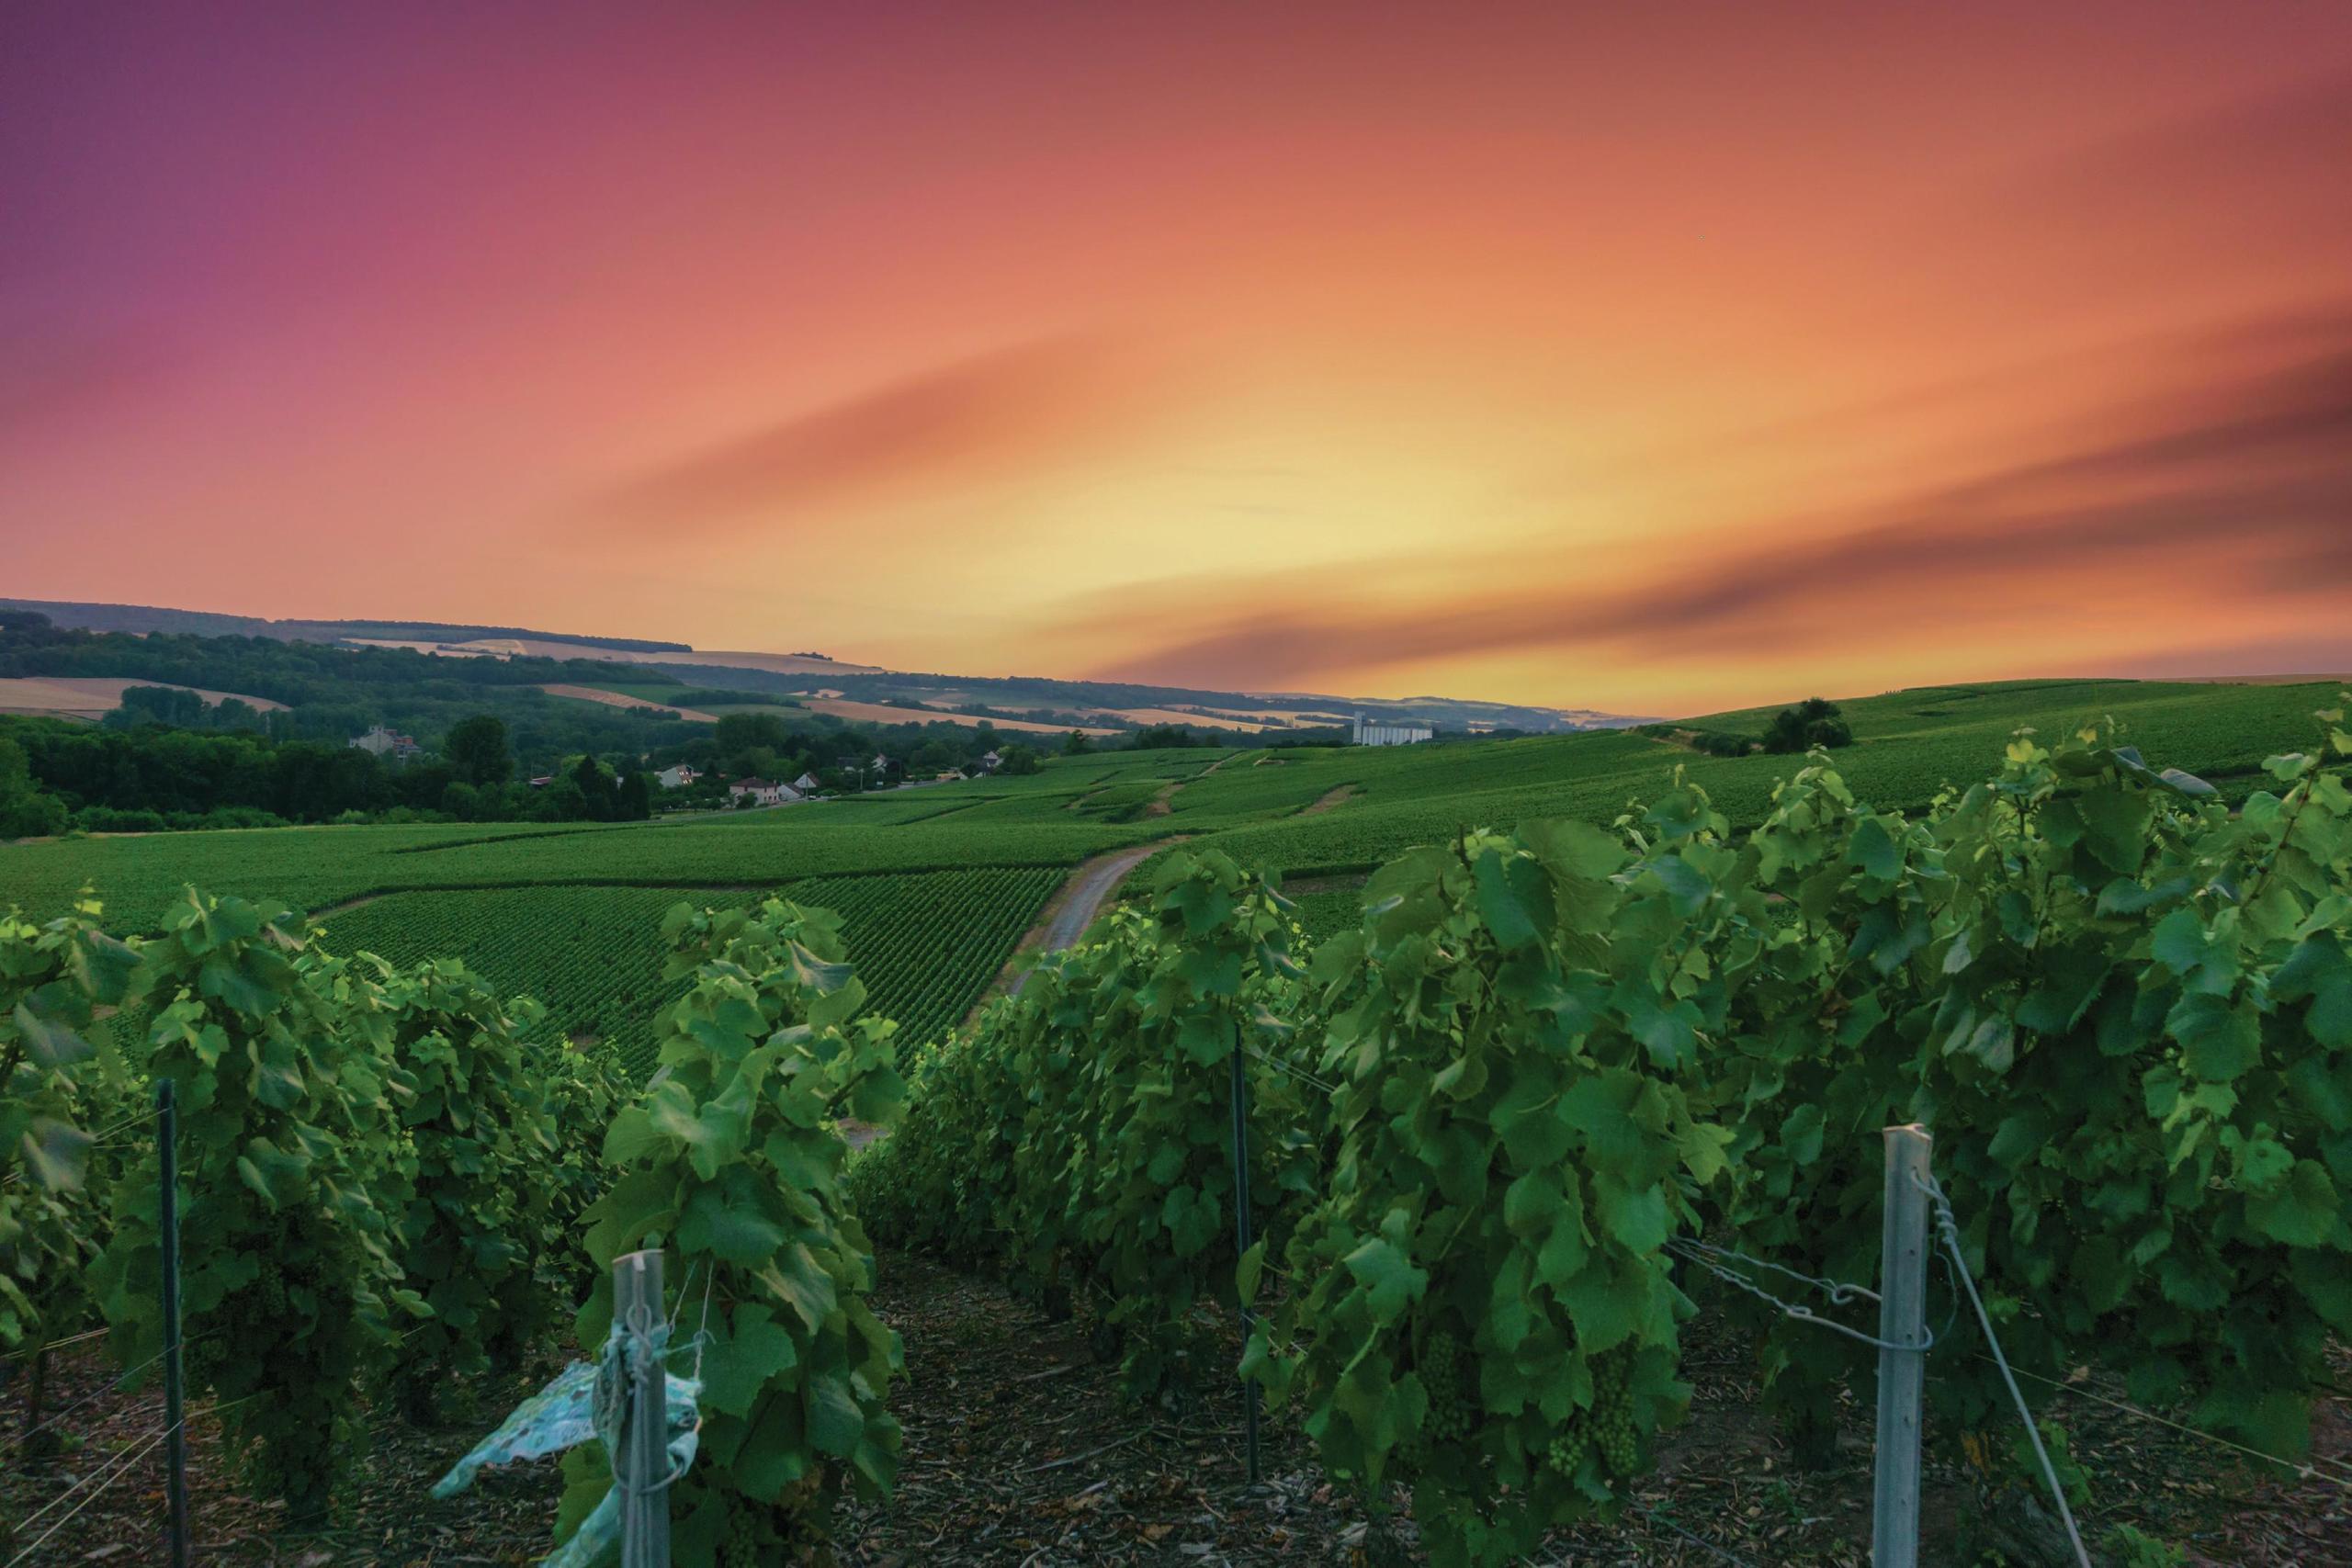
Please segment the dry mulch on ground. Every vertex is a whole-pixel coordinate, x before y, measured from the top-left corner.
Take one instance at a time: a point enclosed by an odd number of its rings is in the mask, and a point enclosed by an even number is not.
[[[1419,1561],[1406,1499],[1379,1530],[1355,1491],[1329,1482],[1291,1419],[1271,1414],[1262,1424],[1263,1483],[1252,1488],[1244,1472],[1242,1393],[1218,1379],[1186,1407],[1135,1406],[1118,1398],[1115,1360],[1099,1357],[1084,1322],[1055,1319],[999,1284],[902,1255],[883,1257],[875,1307],[906,1339],[909,1375],[890,1399],[907,1431],[899,1491],[888,1503],[845,1503],[836,1522],[842,1568],[1055,1568],[1076,1564],[1373,1564]],[[1690,1423],[1661,1443],[1657,1467],[1623,1518],[1560,1533],[1534,1561],[1543,1566],[1865,1564],[1871,1487],[1868,1409],[1854,1410],[1826,1468],[1800,1471],[1755,1397],[1747,1352],[1720,1315],[1705,1312],[1687,1328],[1685,1374],[1697,1389]],[[560,1482],[551,1462],[485,1472],[473,1493],[445,1503],[428,1497],[431,1483],[518,1399],[556,1370],[552,1359],[473,1390],[473,1415],[429,1430],[379,1418],[345,1522],[323,1534],[290,1533],[280,1511],[236,1490],[201,1398],[190,1421],[192,1510],[198,1562],[322,1568],[526,1563],[544,1551]],[[2083,1524],[2094,1541],[2125,1520],[2190,1549],[2198,1565],[2352,1565],[2352,1419],[2340,1398],[2322,1409],[2311,1479],[2264,1479],[2231,1463],[2225,1450],[2082,1397],[2056,1396],[2095,1498]],[[0,1517],[18,1523],[17,1544],[0,1546],[0,1568],[162,1562],[163,1473],[160,1445],[124,1461],[163,1426],[157,1391],[118,1392],[102,1343],[53,1353],[47,1402],[69,1450],[44,1460],[21,1453],[26,1378],[0,1386]],[[1930,1463],[1926,1562],[1972,1568],[1960,1537],[1986,1513],[1967,1473]],[[79,1503],[95,1498],[16,1565],[11,1560]],[[1975,1353],[1964,1330],[1948,1353]],[[109,1484],[71,1491],[95,1474]]]
[[[368,1422],[368,1446],[346,1515],[337,1528],[317,1532],[289,1531],[282,1506],[252,1500],[236,1483],[207,1398],[191,1398],[187,1420],[192,1561],[199,1564],[270,1564],[291,1568],[389,1568],[392,1565],[523,1564],[545,1553],[560,1481],[552,1463],[484,1472],[469,1495],[443,1503],[429,1497],[431,1485],[522,1397],[542,1386],[560,1364],[550,1359],[511,1375],[483,1379],[472,1391],[477,1416],[421,1430],[385,1414]],[[42,1458],[23,1444],[28,1379],[18,1371],[0,1393],[0,1565],[10,1568],[89,1563],[131,1568],[166,1562],[164,1447],[155,1438],[164,1427],[163,1393],[152,1381],[127,1389],[101,1341],[51,1353],[45,1403],[64,1451]]]
[[[1233,1383],[1215,1383],[1190,1410],[1139,1408],[1118,1399],[1115,1361],[1096,1358],[1082,1323],[1057,1320],[997,1284],[909,1257],[885,1256],[875,1306],[906,1340],[909,1375],[891,1401],[907,1431],[898,1494],[888,1503],[846,1507],[839,1533],[846,1568],[979,1568],[983,1565],[1356,1563],[1418,1560],[1408,1499],[1395,1496],[1386,1532],[1374,1530],[1360,1495],[1326,1479],[1294,1422],[1272,1414],[1261,1425],[1264,1482],[1251,1488],[1244,1469],[1242,1395]],[[1871,1411],[1853,1409],[1826,1467],[1800,1470],[1757,1396],[1747,1348],[1719,1314],[1703,1314],[1685,1329],[1685,1374],[1696,1390],[1690,1421],[1660,1444],[1657,1468],[1622,1518],[1557,1533],[1534,1561],[1541,1566],[1818,1564],[1864,1568],[1869,1557]],[[2128,1521],[2185,1547],[2198,1567],[2352,1564],[2352,1482],[2266,1480],[2235,1465],[2225,1450],[2087,1400],[2059,1395],[2075,1456],[2095,1490],[2081,1523],[2092,1542]],[[1973,1568],[1961,1538],[1984,1507],[1973,1475],[1930,1461],[1923,1562]],[[2319,1419],[2312,1460],[2352,1477],[2352,1417],[2332,1399]],[[1977,1352],[1963,1330],[1950,1353]]]
[[[1216,1383],[1187,1411],[1136,1407],[1117,1397],[1115,1361],[1097,1359],[1082,1324],[1058,1321],[996,1284],[908,1258],[886,1257],[875,1307],[906,1339],[909,1378],[894,1405],[907,1427],[899,1489],[888,1503],[853,1508],[839,1533],[847,1568],[980,1568],[984,1565],[1370,1563],[1419,1561],[1408,1500],[1392,1496],[1390,1517],[1377,1529],[1359,1492],[1329,1482],[1294,1422],[1271,1415],[1261,1422],[1262,1483],[1246,1480],[1243,1396],[1236,1384]],[[1784,1478],[1756,1423],[1735,1420],[1711,1398],[1667,1451],[1636,1514],[1555,1537],[1538,1563],[1568,1565],[1720,1563],[1862,1562],[1868,1554],[1868,1452],[1825,1480]]]

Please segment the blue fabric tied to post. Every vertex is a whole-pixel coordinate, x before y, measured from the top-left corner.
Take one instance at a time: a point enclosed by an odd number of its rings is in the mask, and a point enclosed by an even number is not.
[[[637,1359],[666,1355],[668,1326],[657,1325],[650,1334],[636,1338],[616,1322],[596,1362],[572,1361],[539,1393],[523,1401],[495,1430],[460,1459],[433,1488],[433,1496],[445,1499],[467,1489],[483,1468],[554,1455],[594,1438],[604,1444],[609,1461],[621,1452],[628,1389],[640,1373]],[[543,1568],[592,1568],[618,1560],[622,1531],[622,1488],[616,1480],[577,1531],[544,1562]],[[690,1466],[699,1442],[698,1379],[667,1377],[666,1424],[670,1474],[644,1484],[647,1494],[663,1488]]]

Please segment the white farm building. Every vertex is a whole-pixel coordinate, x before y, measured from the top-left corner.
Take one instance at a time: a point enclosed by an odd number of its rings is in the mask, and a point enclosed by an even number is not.
[[[1415,744],[1430,740],[1434,735],[1432,727],[1423,724],[1370,722],[1360,715],[1354,716],[1351,730],[1351,744],[1383,746]]]
[[[803,798],[801,793],[791,785],[755,777],[732,781],[728,786],[731,804],[741,807],[746,804],[763,807],[793,804]]]

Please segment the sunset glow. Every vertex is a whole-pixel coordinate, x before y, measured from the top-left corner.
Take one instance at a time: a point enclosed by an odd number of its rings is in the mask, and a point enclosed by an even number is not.
[[[834,656],[902,670],[1115,678],[1257,690],[1454,695],[1662,714],[1948,679],[2352,671],[2352,6],[2133,5],[1906,6],[10,6],[0,39],[0,593],[295,616],[475,621]]]

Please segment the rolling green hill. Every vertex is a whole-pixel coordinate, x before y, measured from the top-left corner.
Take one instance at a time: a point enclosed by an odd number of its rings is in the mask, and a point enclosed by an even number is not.
[[[1705,757],[1665,736],[1615,731],[1401,748],[1204,749],[1109,752],[1048,759],[1034,775],[999,775],[759,813],[624,825],[347,826],[87,838],[0,847],[0,899],[38,912],[59,908],[86,885],[103,897],[117,930],[141,930],[185,884],[319,909],[374,898],[330,921],[337,940],[402,956],[448,953],[469,959],[504,985],[546,992],[565,1008],[558,1022],[633,1049],[667,991],[657,984],[659,912],[677,897],[734,902],[773,889],[840,906],[878,998],[920,1036],[952,1026],[1072,865],[1106,851],[1182,836],[1312,881],[1301,916],[1311,935],[1351,918],[1353,875],[1412,845],[1438,840],[1466,826],[1564,816],[1605,822],[1685,773],[1736,824],[1755,819],[1800,760],[1786,756]],[[2335,685],[2252,686],[2118,682],[2024,682],[1915,689],[1843,703],[1855,739],[1838,763],[1858,793],[1882,807],[1919,807],[1951,783],[1984,777],[2018,728],[2055,735],[2110,717],[2154,765],[2184,768],[2238,795],[2255,786],[2265,756],[2307,748],[2317,733],[2309,715],[2335,699]],[[1709,729],[1759,734],[1773,710],[1755,709],[1691,721]]]

